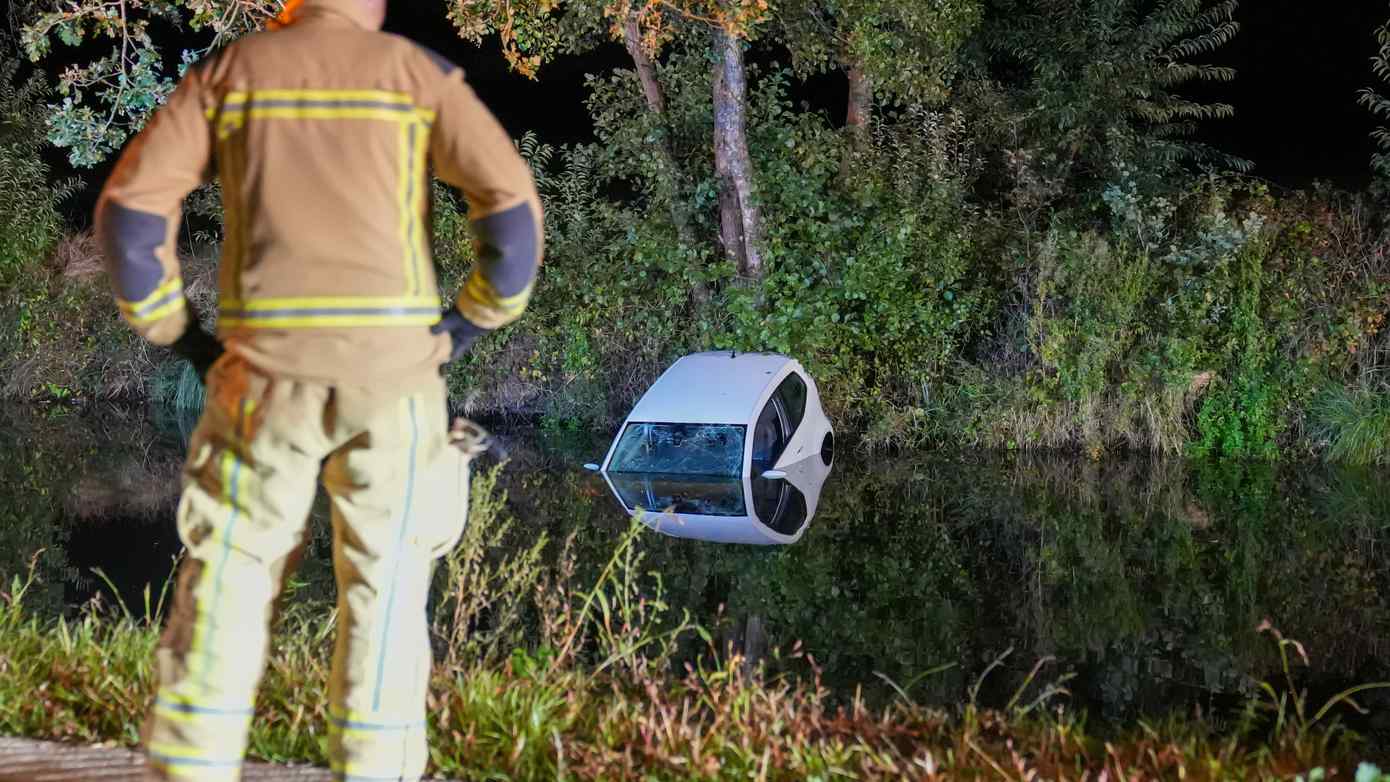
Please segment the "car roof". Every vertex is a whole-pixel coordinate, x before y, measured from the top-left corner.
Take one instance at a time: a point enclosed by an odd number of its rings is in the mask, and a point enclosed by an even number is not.
[[[793,360],[784,355],[767,353],[735,353],[721,351],[691,354],[679,359],[655,382],[632,410],[628,420],[636,422],[720,424],[747,424],[756,416],[755,407],[768,386]]]

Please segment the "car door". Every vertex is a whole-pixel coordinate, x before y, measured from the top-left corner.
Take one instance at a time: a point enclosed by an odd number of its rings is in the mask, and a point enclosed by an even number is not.
[[[774,468],[793,439],[805,416],[808,394],[806,383],[796,372],[791,372],[784,378],[771,396],[756,420],[754,427],[751,471],[755,476]]]
[[[796,372],[791,372],[781,382],[760,413],[754,425],[750,477],[754,513],[763,524],[782,534],[792,534],[806,519],[806,502],[801,492],[788,481],[781,479],[764,479],[761,473],[775,468],[804,418],[808,394],[806,384]]]

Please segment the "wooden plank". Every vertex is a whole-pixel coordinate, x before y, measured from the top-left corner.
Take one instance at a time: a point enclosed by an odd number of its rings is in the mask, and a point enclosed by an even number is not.
[[[0,737],[0,782],[144,782],[142,755],[129,749],[65,744]],[[273,780],[294,780],[298,782],[331,782],[331,775],[326,769],[303,766],[292,767],[249,762],[242,773],[243,782],[269,782]]]
[[[67,744],[0,736],[0,782],[145,782],[143,757],[137,752],[125,748]],[[291,766],[248,762],[243,769],[242,782],[275,782],[281,780],[296,782],[331,782],[332,777],[327,769],[305,765]]]

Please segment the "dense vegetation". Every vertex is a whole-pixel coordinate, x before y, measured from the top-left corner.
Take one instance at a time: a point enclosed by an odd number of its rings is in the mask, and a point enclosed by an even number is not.
[[[667,674],[675,635],[660,626],[661,606],[640,600],[630,576],[641,560],[623,547],[591,589],[561,582],[535,594],[543,612],[566,604],[581,610],[560,613],[545,627],[541,644],[527,649],[475,643],[466,655],[445,657],[436,667],[430,715],[432,766],[439,772],[466,779],[682,780],[747,779],[787,780],[976,778],[1008,768],[1021,778],[1084,779],[1102,775],[1124,778],[1264,779],[1308,773],[1311,778],[1383,782],[1388,777],[1364,758],[1355,741],[1325,718],[1341,701],[1309,702],[1291,678],[1271,686],[1269,700],[1252,701],[1243,724],[1232,733],[1175,719],[1102,737],[1072,714],[1046,708],[1059,689],[1025,683],[1004,708],[986,709],[971,700],[962,709],[932,709],[906,699],[887,706],[833,704],[820,684],[783,677],[766,681],[749,673],[738,654],[723,658],[712,643],[706,663],[682,677]],[[0,600],[0,732],[135,745],[151,684],[150,665],[159,627],[151,614],[85,615],[74,620],[44,620],[25,610],[27,582],[16,580]],[[271,760],[325,763],[326,666],[332,635],[324,605],[298,604],[284,614],[252,728],[250,755]],[[473,610],[493,607],[467,573],[453,563],[448,599],[467,597]],[[1296,654],[1276,633],[1271,644],[1288,658]]]
[[[1340,460],[1384,463],[1390,456],[1390,284],[1385,230],[1371,194],[1276,191],[1241,174],[1247,164],[1189,140],[1196,124],[1230,115],[1231,106],[1188,100],[1184,85],[1232,78],[1230,70],[1201,64],[1202,57],[1237,34],[1233,2],[1102,0],[972,0],[927,4],[871,0],[808,0],[796,3],[459,0],[450,17],[467,38],[499,31],[510,63],[541,80],[551,59],[619,37],[634,67],[591,77],[587,101],[596,141],[558,149],[531,135],[519,141],[537,173],[548,209],[548,257],[534,308],[523,322],[486,341],[450,377],[457,405],[473,414],[536,413],[555,423],[606,426],[675,355],[711,347],[782,351],[797,356],[816,374],[836,421],[875,446],[933,444],[1275,457],[1321,453]],[[4,71],[0,270],[5,276],[0,378],[10,399],[191,397],[187,372],[126,336],[105,301],[90,242],[55,218],[66,187],[53,187],[39,152],[44,135],[84,165],[111,153],[170,85],[144,16],[117,22],[92,1],[61,15],[29,14],[21,44],[31,57],[49,56],[59,41],[117,41],[123,53],[62,74],[63,104],[46,118],[40,81],[17,82],[13,65]],[[192,3],[160,0],[147,13],[190,21],[214,47],[256,26],[278,5],[250,0]],[[447,292],[471,264],[466,218],[454,193],[436,189],[436,252]],[[792,98],[802,77],[841,71],[853,82],[844,127]],[[216,198],[199,192],[190,232],[190,258],[206,304],[215,260]],[[1386,102],[1368,89],[1362,102],[1384,114]],[[746,64],[744,38],[766,63]]]

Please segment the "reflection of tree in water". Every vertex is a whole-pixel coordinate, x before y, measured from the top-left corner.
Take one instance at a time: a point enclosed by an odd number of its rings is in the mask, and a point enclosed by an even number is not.
[[[92,573],[74,566],[69,550],[74,540],[92,531],[118,525],[106,531],[120,544],[109,553],[113,561],[134,555],[150,544],[143,527],[171,514],[177,500],[181,449],[177,441],[161,435],[142,412],[112,406],[81,414],[68,410],[0,409],[0,486],[4,487],[0,502],[0,577],[7,585],[13,577],[25,575],[30,558],[41,549],[35,574],[40,581],[29,594],[35,607],[49,615],[62,611],[74,594],[89,594],[96,588]]]
[[[1074,670],[1076,700],[1109,718],[1243,694],[1277,665],[1272,646],[1253,631],[1266,615],[1287,634],[1305,641],[1315,662],[1313,674],[1328,683],[1387,677],[1390,577],[1377,562],[1390,538],[1385,488],[1376,476],[1305,465],[1191,465],[1175,461],[1035,459],[960,461],[918,460],[864,464],[841,463],[805,538],[791,547],[766,549],[647,537],[648,566],[661,574],[673,603],[710,622],[722,603],[730,627],[725,639],[743,640],[750,620],[765,628],[774,647],[800,640],[822,668],[827,685],[847,695],[860,683],[881,697],[892,692],[874,673],[881,672],[920,700],[957,701],[993,659],[1013,645],[1010,662],[986,682],[985,696],[1007,700],[1037,659],[1054,654],[1060,661],[1046,676]],[[623,515],[581,476],[528,473],[529,490],[512,491],[520,517],[557,523],[557,529],[593,528],[584,556],[600,562]],[[553,498],[585,490],[597,495],[598,504],[572,508]],[[923,680],[918,675],[945,662],[958,667]],[[574,483],[564,491],[540,487],[560,479]]]
[[[1303,640],[1325,685],[1390,678],[1390,570],[1382,564],[1390,539],[1390,484],[1382,474],[1301,465],[1203,464],[1137,460],[1087,461],[1031,459],[980,461],[912,459],[868,464],[842,461],[824,491],[816,518],[799,544],[768,549],[645,536],[646,569],[660,573],[673,605],[714,626],[724,605],[720,638],[755,651],[803,642],[832,689],[848,697],[861,683],[872,697],[891,695],[878,671],[921,701],[957,702],[993,658],[1014,645],[1008,666],[990,677],[984,696],[997,701],[1010,696],[1032,663],[1046,654],[1060,658],[1050,675],[1074,670],[1076,700],[1109,719],[1239,693],[1274,670],[1272,647],[1252,630],[1267,615],[1286,635]],[[36,548],[49,547],[40,564],[42,602],[59,611],[74,573],[63,549],[68,540],[106,523],[130,551],[147,544],[138,519],[152,515],[170,524],[180,453],[178,433],[163,435],[142,416],[27,418],[10,413],[0,422],[0,577],[8,582]],[[508,544],[520,548],[544,530],[558,541],[575,532],[579,584],[596,575],[629,522],[600,477],[575,468],[605,444],[580,444],[568,455],[529,448],[544,434],[527,430],[505,439],[511,461],[502,478],[518,523]],[[332,594],[326,519],[319,517],[301,578],[319,595]],[[958,667],[923,680],[918,675],[945,662]],[[804,670],[804,665],[772,662],[773,669]],[[113,546],[112,559],[129,553]]]
[[[116,587],[120,598],[134,611],[143,611],[143,591],[148,584],[156,596],[173,570],[175,557],[181,552],[174,521],[180,490],[184,448],[191,430],[190,417],[112,406],[83,411],[18,409],[0,410],[0,579],[6,590],[14,576],[24,576],[33,553],[41,550],[35,574],[39,581],[26,597],[39,614],[54,616],[99,593],[110,601],[110,588],[93,570],[99,567]],[[315,532],[302,577],[323,594],[329,589],[326,507],[319,503],[311,529]]]
[[[936,521],[924,517],[921,532],[946,534],[964,556],[965,575],[978,598],[967,634],[975,658],[984,659],[1007,644],[1019,646],[1021,666],[1053,653],[1083,674],[1073,686],[1086,701],[1122,712],[1184,698],[1201,691],[1234,692],[1249,688],[1248,674],[1264,675],[1273,669],[1272,648],[1252,630],[1265,615],[1315,650],[1329,649],[1318,665],[1326,674],[1348,675],[1372,656],[1390,624],[1385,602],[1390,583],[1369,589],[1327,582],[1322,562],[1329,557],[1359,563],[1350,569],[1371,575],[1372,538],[1385,542],[1387,533],[1328,513],[1327,498],[1300,479],[1306,469],[1294,466],[1278,473],[1268,465],[1234,466],[1217,473],[1172,462],[1119,461],[1106,464],[1060,460],[1021,460],[1008,465],[953,465],[928,467],[941,508]],[[834,499],[838,512],[853,520],[874,497],[895,496],[891,486]],[[934,599],[907,579],[902,593],[907,603]],[[958,577],[939,584],[945,594],[960,590]],[[1002,625],[997,642],[990,641],[989,624]],[[828,509],[817,523],[825,531],[832,511]],[[857,559],[852,546],[831,546]],[[893,551],[877,547],[876,552],[893,559]]]

